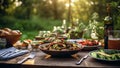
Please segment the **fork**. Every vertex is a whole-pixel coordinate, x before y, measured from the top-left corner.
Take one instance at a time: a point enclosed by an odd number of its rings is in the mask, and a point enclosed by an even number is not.
[[[76,65],[80,65],[82,62],[84,60],[90,55],[88,54],[86,55],[81,59],[77,62],[76,61]]]
[[[29,54],[30,55],[21,60],[17,62],[17,63],[21,64],[27,60],[27,59],[31,59],[35,57],[35,53],[33,52],[32,52]]]

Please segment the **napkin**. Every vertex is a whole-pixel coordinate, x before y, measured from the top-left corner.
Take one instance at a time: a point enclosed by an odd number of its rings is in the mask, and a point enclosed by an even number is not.
[[[0,60],[6,60],[20,56],[25,54],[29,52],[28,50],[19,50],[14,47],[9,47],[11,48],[8,48],[0,50]]]

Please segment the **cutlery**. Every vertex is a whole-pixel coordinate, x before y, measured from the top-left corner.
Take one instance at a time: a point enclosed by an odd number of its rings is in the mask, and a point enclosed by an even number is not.
[[[80,65],[82,62],[82,61],[86,59],[89,55],[88,54],[86,55],[77,62],[76,61],[76,65]]]
[[[30,55],[19,61],[17,63],[21,64],[22,63],[28,59],[31,59],[35,57],[35,53],[33,52],[31,52]]]

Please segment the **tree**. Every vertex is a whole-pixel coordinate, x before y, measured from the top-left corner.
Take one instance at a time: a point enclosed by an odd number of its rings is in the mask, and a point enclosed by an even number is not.
[[[0,15],[2,16],[6,15],[10,15],[13,14],[14,10],[14,7],[12,6],[16,6],[14,4],[15,0],[11,1],[12,0],[0,0]]]

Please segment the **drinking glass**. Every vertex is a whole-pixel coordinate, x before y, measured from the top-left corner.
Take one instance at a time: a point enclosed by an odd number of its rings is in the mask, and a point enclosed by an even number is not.
[[[120,30],[110,30],[108,33],[108,49],[120,49]]]

